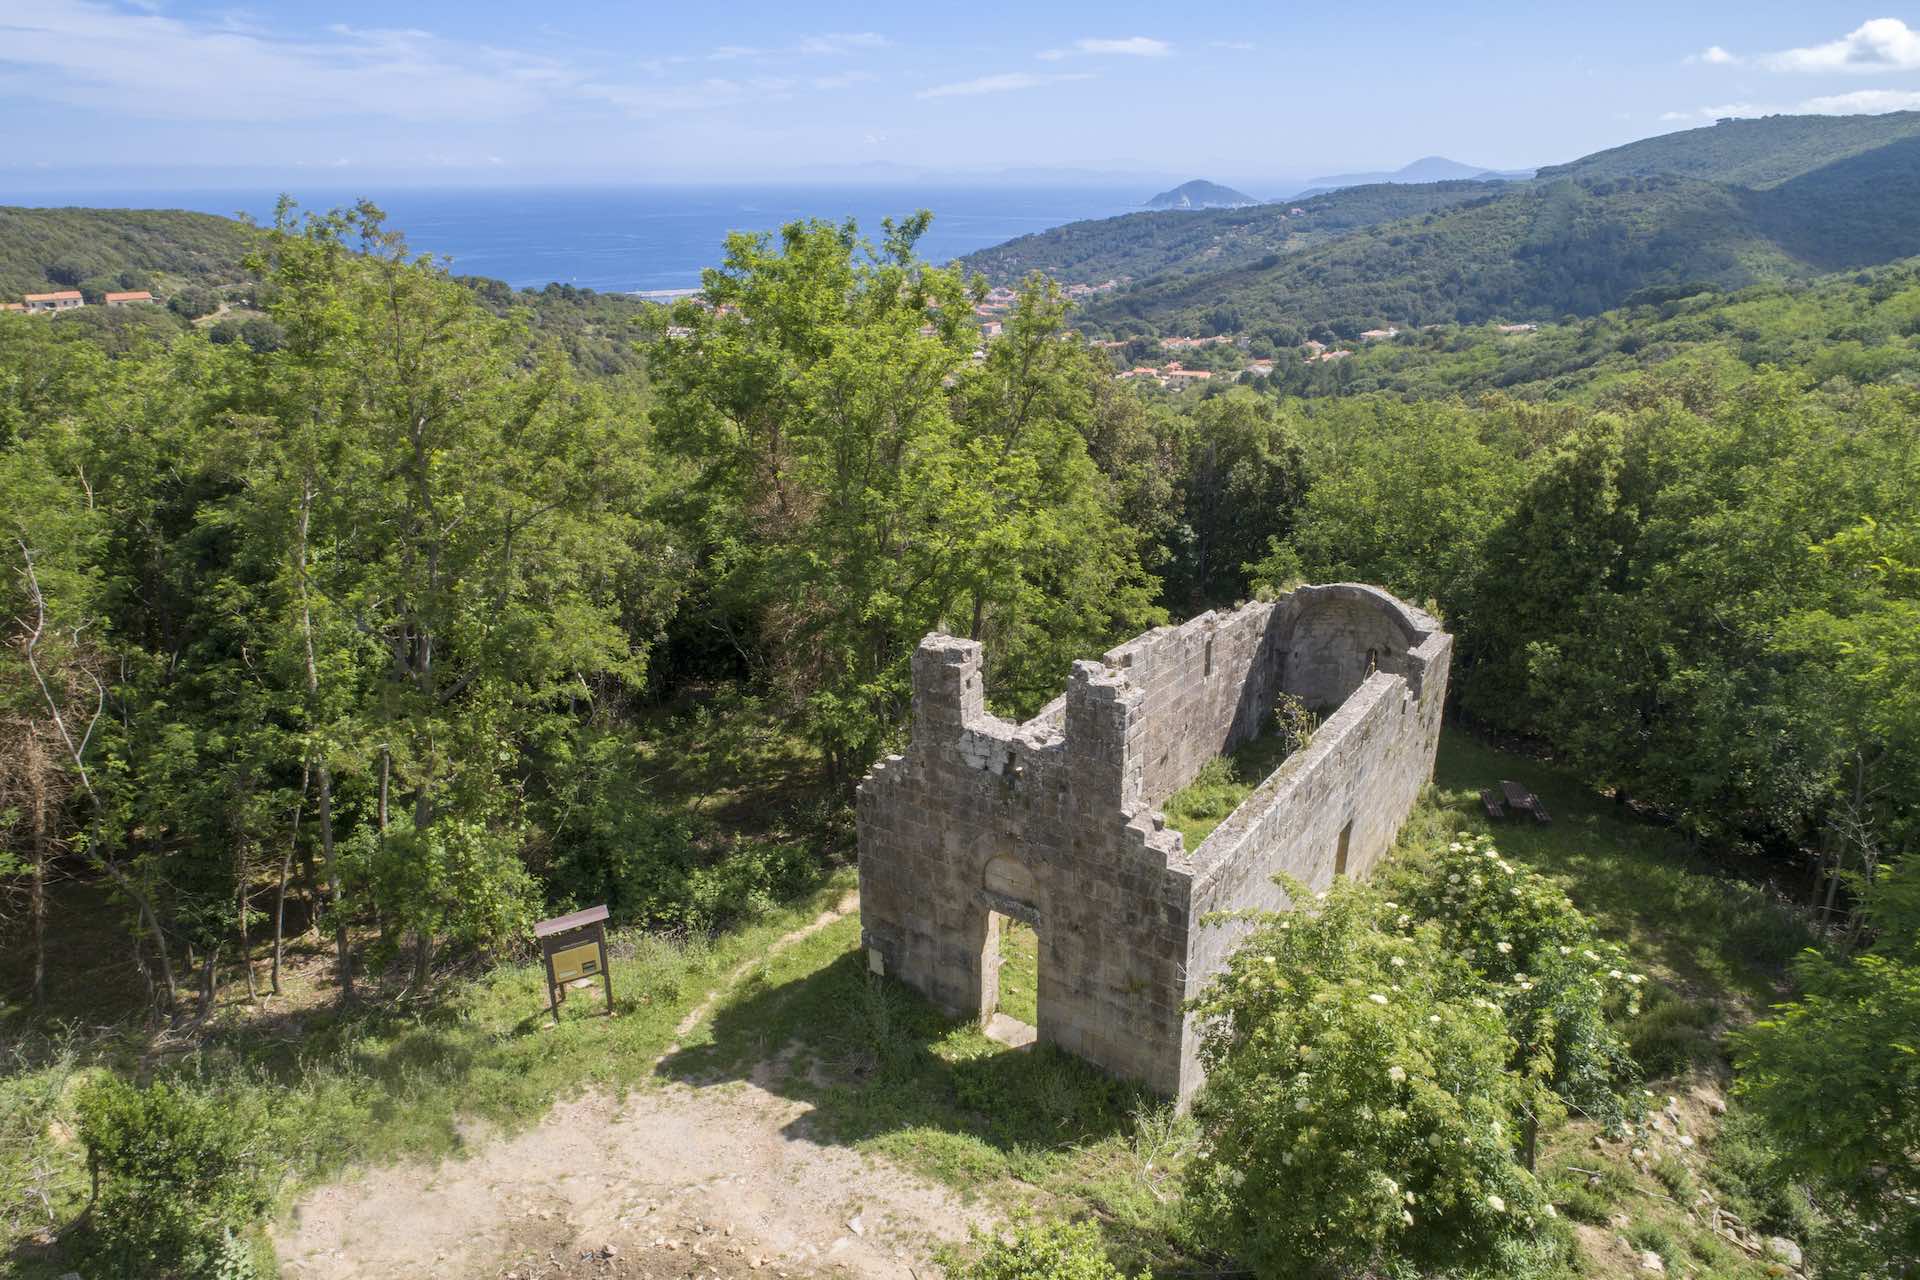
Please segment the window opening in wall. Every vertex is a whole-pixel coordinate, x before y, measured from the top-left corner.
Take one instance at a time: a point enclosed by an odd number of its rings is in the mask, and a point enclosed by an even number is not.
[[[1210,677],[1213,671],[1214,649],[1214,637],[1208,637],[1205,642],[1204,649],[1204,665],[1203,676]]]
[[[1035,926],[997,912],[990,912],[982,967],[983,977],[982,1007],[984,1031],[990,1038],[1015,1048],[1032,1043],[1037,1037],[1039,940]]]
[[[1348,861],[1353,824],[1351,820],[1340,830],[1336,853],[1334,873],[1336,877],[1347,875]]]
[[[1378,670],[1378,649],[1368,648],[1366,659],[1366,675],[1369,676]]]

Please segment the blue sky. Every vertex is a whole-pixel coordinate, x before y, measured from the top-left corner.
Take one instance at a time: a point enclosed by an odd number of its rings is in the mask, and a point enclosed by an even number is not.
[[[1900,15],[1803,3],[1413,4],[936,3],[919,5],[534,2],[232,4],[163,0],[0,0],[0,179],[21,183],[113,170],[130,182],[177,186],[220,175],[335,171],[342,178],[397,175],[426,184],[838,179],[857,166],[889,164],[958,171],[1052,166],[1249,181],[1395,166],[1430,153],[1499,168],[1534,166],[1730,114],[1920,108],[1920,35]]]

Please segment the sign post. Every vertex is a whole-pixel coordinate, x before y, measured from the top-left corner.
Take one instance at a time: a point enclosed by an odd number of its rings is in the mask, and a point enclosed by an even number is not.
[[[613,999],[604,925],[609,916],[608,907],[600,905],[538,922],[534,926],[535,937],[541,942],[549,992],[550,1008],[555,1024],[559,1022],[558,1006],[564,1000],[567,984],[597,976],[603,980],[608,1017],[614,1016]]]

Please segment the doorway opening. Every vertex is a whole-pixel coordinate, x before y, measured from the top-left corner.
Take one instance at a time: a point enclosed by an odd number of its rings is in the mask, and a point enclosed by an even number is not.
[[[1336,877],[1345,876],[1347,872],[1353,823],[1349,820],[1339,833],[1336,855],[1334,873]]]
[[[997,911],[989,911],[986,944],[983,956],[982,1027],[988,1037],[1015,1048],[1031,1044],[1037,1039],[1038,999],[1039,939],[1034,925]]]

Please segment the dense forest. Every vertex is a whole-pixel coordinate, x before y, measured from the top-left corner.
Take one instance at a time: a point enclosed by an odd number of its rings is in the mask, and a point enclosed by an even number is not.
[[[1920,822],[1920,404],[1908,379],[1920,289],[1910,268],[1729,296],[1688,290],[1516,338],[1464,331],[1409,335],[1353,361],[1347,387],[1269,384],[1173,401],[1116,383],[1107,358],[1074,338],[1057,285],[1035,276],[981,356],[970,311],[987,282],[915,257],[926,214],[887,224],[876,242],[822,221],[730,240],[700,299],[664,308],[452,279],[363,206],[264,228],[244,260],[249,296],[272,332],[236,342],[181,324],[108,345],[79,317],[0,317],[0,921],[18,965],[3,1024],[36,1070],[76,1051],[46,1025],[60,937],[85,930],[135,992],[125,1033],[175,1042],[206,1032],[224,995],[277,990],[291,937],[323,938],[332,1006],[411,1010],[521,946],[533,918],[599,901],[646,936],[714,937],[804,895],[849,858],[848,806],[860,775],[906,731],[912,647],[932,629],[983,639],[995,709],[1024,716],[1058,692],[1072,663],[1152,625],[1307,581],[1373,581],[1437,610],[1457,639],[1452,698],[1461,721],[1568,768],[1582,787],[1782,895],[1824,948],[1794,971],[1802,999],[1739,1049],[1766,1186],[1796,1188],[1834,1275],[1914,1266],[1920,1078],[1902,1044],[1920,998],[1912,856]],[[1512,1145],[1555,1116],[1628,1124],[1638,1067],[1615,1021],[1640,1008],[1595,927],[1543,879],[1465,903],[1446,857],[1390,892],[1343,891],[1292,935],[1277,921],[1256,939],[1319,975],[1283,993],[1248,950],[1208,996],[1216,1093],[1185,1186],[1206,1256],[1274,1272],[1289,1249],[1321,1247],[1329,1264],[1554,1275],[1553,1195]],[[95,1081],[78,1121],[102,1185],[70,1247],[129,1272],[212,1274],[271,1195],[231,1174],[264,1133],[315,1173],[355,1148],[301,1142],[300,1120],[216,1042],[230,1076],[113,1058],[152,1090]],[[1702,267],[1633,268],[1660,231],[1614,236],[1621,210],[1722,200],[1724,189],[1664,177],[1475,197],[1402,245],[1385,232],[1322,297],[1392,296],[1394,271],[1503,218],[1538,248],[1492,282],[1421,266],[1417,287],[1457,319],[1586,264],[1612,273],[1592,304]],[[1323,1035],[1365,1087],[1323,1124],[1273,1100],[1296,1043]],[[54,1203],[39,1154],[0,1160],[11,1228]],[[1402,1169],[1431,1140],[1408,1118],[1359,1126],[1411,1072],[1445,1158]],[[1328,1001],[1408,966],[1432,978],[1388,1014]],[[44,1100],[21,1089],[0,1116],[24,1153],[44,1153]],[[203,1167],[156,1171],[141,1153],[154,1133],[190,1134]],[[312,1059],[288,1095],[346,1110],[352,1089]],[[778,773],[777,802],[727,811],[742,776]],[[1833,1074],[1846,1076],[1847,1106],[1822,1102]]]
[[[1310,364],[1299,351],[1273,346],[1274,371],[1255,382],[1268,393],[1313,398],[1386,392],[1410,399],[1475,397],[1494,391],[1527,400],[1572,400],[1590,404],[1638,374],[1659,366],[1669,378],[1695,369],[1730,386],[1768,366],[1793,368],[1814,387],[1832,383],[1911,385],[1920,372],[1920,278],[1911,261],[1794,284],[1766,284],[1732,292],[1695,284],[1645,290],[1629,298],[1630,305],[1592,317],[1534,326],[1437,325],[1354,347],[1350,359]],[[1293,330],[1266,337],[1292,338]]]

